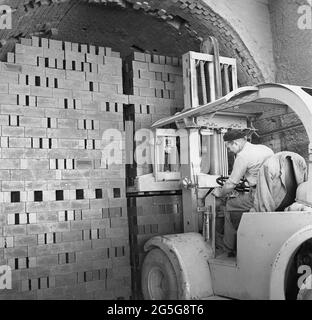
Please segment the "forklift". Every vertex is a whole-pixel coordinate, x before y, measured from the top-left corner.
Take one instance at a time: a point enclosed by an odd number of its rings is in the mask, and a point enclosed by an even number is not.
[[[216,250],[216,226],[218,222],[216,200],[211,191],[223,184],[229,174],[229,156],[222,136],[230,129],[242,129],[253,128],[253,121],[258,118],[257,107],[258,103],[273,108],[281,104],[288,106],[297,114],[306,130],[310,143],[312,139],[312,89],[282,84],[270,83],[238,88],[236,63],[234,59],[219,56],[218,40],[210,36],[203,44],[201,53],[189,52],[183,55],[184,111],[160,120],[152,125],[155,140],[153,154],[154,160],[153,173],[137,177],[135,185],[138,191],[147,191],[182,190],[183,210],[183,233],[153,237],[145,243],[144,249],[147,253],[143,262],[141,278],[143,298],[150,300],[201,300],[230,299],[257,300],[312,299],[312,291],[307,281],[297,286],[298,274],[298,267],[305,265],[312,267],[312,195],[310,191],[312,186],[312,143],[309,147],[308,181],[299,187],[305,198],[305,202],[311,210],[288,212],[247,212],[243,214],[237,233],[237,257],[231,257]],[[247,187],[242,180],[240,191],[246,191]]]

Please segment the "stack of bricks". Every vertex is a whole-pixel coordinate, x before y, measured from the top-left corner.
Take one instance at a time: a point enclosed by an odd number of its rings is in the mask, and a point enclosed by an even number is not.
[[[141,129],[148,129],[153,122],[181,111],[184,107],[183,94],[183,77],[182,62],[180,58],[164,56],[136,52],[127,58],[124,64],[124,84],[125,92],[129,94],[129,110],[131,107],[132,113],[131,118],[134,124],[133,133]],[[141,286],[141,270],[143,261],[145,256],[144,247],[145,242],[154,236],[183,232],[182,211],[182,200],[181,195],[155,195],[146,197],[134,197],[128,198],[128,211],[130,235],[132,278],[132,291],[135,298],[142,299]],[[152,172],[152,159],[151,153],[144,156],[148,163],[142,164],[136,164],[134,161],[134,166],[128,166],[127,175],[130,187],[134,180],[129,176],[133,174],[132,178]],[[142,141],[136,141],[137,144],[134,149],[140,144],[145,142],[143,137]],[[151,137],[147,131],[146,136],[148,142]],[[138,159],[138,154],[134,153],[135,159]],[[152,143],[149,148],[154,148]]]
[[[134,108],[134,116],[135,131],[145,128],[150,128],[151,124],[158,120],[176,113],[180,111],[184,108],[183,93],[183,79],[182,60],[181,58],[147,54],[145,53],[135,52],[127,58],[124,64],[125,76],[124,82],[125,92],[129,94],[129,102]],[[144,165],[138,165],[136,175],[141,175],[151,173],[153,169],[151,165],[146,164]],[[151,158],[147,161],[151,164]]]
[[[125,66],[127,77],[125,81],[125,91],[130,95],[129,99],[129,103],[135,105],[135,113],[136,129],[147,128],[154,122],[162,118],[174,114],[184,108],[183,96],[183,75],[181,58],[147,54],[138,52],[135,52],[126,59]]]
[[[0,117],[1,133],[0,172],[0,265],[9,265],[12,270],[12,290],[0,290],[0,299],[129,299],[131,295],[131,278],[129,236],[125,184],[125,166],[121,164],[110,164],[103,156],[103,134],[106,129],[120,129],[120,143],[124,139],[123,124],[123,105],[128,103],[128,96],[123,95],[122,74],[122,61],[117,53],[108,48],[92,46],[33,37],[16,45],[15,53],[9,53],[7,63],[1,62],[0,79]]]
[[[143,260],[146,254],[144,251],[144,244],[153,237],[158,235],[175,234],[183,232],[182,209],[182,199],[181,195],[157,195],[159,196],[137,197],[128,198],[128,206],[129,224],[132,231],[130,236],[131,248],[132,283],[133,288],[132,289],[133,294],[136,299],[142,299],[141,286],[141,273]]]

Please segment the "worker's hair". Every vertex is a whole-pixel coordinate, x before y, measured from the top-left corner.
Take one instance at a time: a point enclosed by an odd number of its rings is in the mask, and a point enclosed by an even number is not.
[[[247,141],[247,137],[242,137],[244,138],[235,139],[237,140],[228,141],[228,144],[233,145],[234,142],[242,143],[246,141]]]

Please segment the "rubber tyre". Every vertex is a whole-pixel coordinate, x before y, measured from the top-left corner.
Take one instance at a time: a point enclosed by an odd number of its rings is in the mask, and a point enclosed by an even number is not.
[[[144,260],[142,267],[142,276],[141,278],[143,299],[147,300],[178,300],[178,283],[176,274],[172,265],[166,254],[162,250],[155,248],[148,252]]]

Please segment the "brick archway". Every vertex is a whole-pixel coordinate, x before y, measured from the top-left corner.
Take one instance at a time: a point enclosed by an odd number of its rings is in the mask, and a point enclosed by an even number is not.
[[[142,10],[155,14],[156,11],[165,21],[167,16],[170,22],[171,17],[175,18],[176,16],[181,17],[187,21],[191,33],[198,38],[201,39],[210,35],[214,35],[218,39],[220,44],[221,54],[238,59],[237,60],[238,68],[238,78],[240,85],[256,84],[264,81],[264,77],[259,67],[250,53],[247,47],[239,35],[229,23],[222,17],[214,11],[206,4],[200,0],[153,0],[145,2],[149,3],[149,8],[143,6],[139,7]],[[127,0],[127,2],[136,3],[136,1],[131,0]]]
[[[174,26],[178,32],[181,25],[188,30],[189,34],[199,41],[207,36],[213,35],[219,39],[221,54],[227,56],[236,58],[238,66],[238,78],[240,86],[251,84],[256,84],[264,81],[264,77],[259,67],[239,35],[229,23],[222,17],[215,12],[201,0],[148,0],[139,2],[135,0],[107,0],[103,1],[93,0],[82,0],[78,1],[66,0],[30,0],[21,4],[20,1],[6,1],[13,9],[13,25],[17,26],[12,30],[0,30],[0,36],[3,46],[0,50],[0,58],[4,57],[6,52],[12,49],[20,37],[39,34],[53,38],[53,34],[62,20],[69,11],[77,5],[89,3],[90,5],[113,6],[124,8],[126,10],[138,10],[145,14],[150,15],[156,18],[163,20],[163,22]]]

